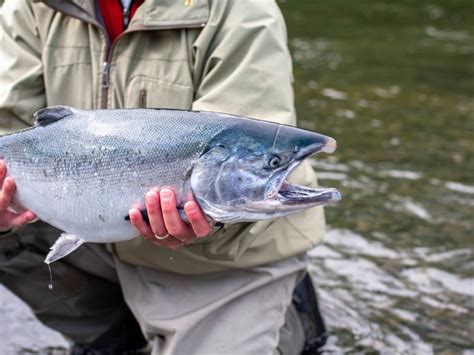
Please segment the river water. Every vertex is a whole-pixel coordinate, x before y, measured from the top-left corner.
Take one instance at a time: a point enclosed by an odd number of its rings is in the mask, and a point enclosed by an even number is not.
[[[326,209],[328,230],[324,243],[311,251],[311,272],[317,286],[322,308],[330,333],[325,353],[442,354],[474,354],[474,262],[473,258],[474,206],[474,11],[472,0],[417,1],[339,0],[289,0],[280,3],[288,26],[290,47],[294,61],[296,102],[300,126],[333,136],[339,141],[337,153],[319,156],[312,162],[322,185],[338,187],[344,196],[341,202]],[[1,340],[0,353],[46,353],[67,347],[65,339],[40,325],[26,307],[4,289],[1,289],[0,322],[8,334]]]
[[[473,258],[474,202],[474,3],[470,1],[454,1],[294,0],[281,3],[288,26],[290,47],[294,59],[297,111],[302,127],[334,136],[340,145],[332,156],[318,156],[314,164],[322,185],[338,187],[344,196],[341,202],[326,209],[329,231],[323,244],[312,251],[312,273],[317,284],[325,317],[331,334],[326,348],[327,352],[440,353],[474,353],[474,262]]]

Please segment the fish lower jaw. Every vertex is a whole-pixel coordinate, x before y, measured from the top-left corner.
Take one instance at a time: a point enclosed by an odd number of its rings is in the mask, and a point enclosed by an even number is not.
[[[311,188],[295,184],[292,184],[285,180],[281,186],[275,198],[283,206],[300,206],[300,207],[321,205],[333,202],[337,202],[341,200],[341,194],[336,188]]]
[[[245,213],[254,216],[254,220],[274,218],[280,217],[291,214],[297,213],[309,208],[330,203],[336,202],[341,200],[341,194],[336,188],[323,188],[313,189],[306,187],[289,183],[285,181],[285,188],[279,191],[274,198],[269,198],[259,201],[249,201],[245,207]]]
[[[337,189],[333,188],[322,188],[314,189],[290,183],[285,180],[273,198],[266,197],[259,200],[247,200],[241,204],[232,206],[230,205],[222,206],[212,204],[204,200],[199,200],[199,204],[205,213],[212,222],[230,223],[247,222],[255,222],[260,220],[273,219],[297,213],[309,208],[330,203],[340,201],[341,195]]]
[[[279,211],[279,205],[282,205],[276,200],[264,200],[260,201],[247,201],[245,204],[238,207],[233,207],[227,206],[224,208],[214,206],[208,203],[200,204],[205,213],[210,221],[214,222],[218,222],[226,224],[230,224],[244,222],[254,222],[262,220],[272,219],[286,215],[289,213]]]

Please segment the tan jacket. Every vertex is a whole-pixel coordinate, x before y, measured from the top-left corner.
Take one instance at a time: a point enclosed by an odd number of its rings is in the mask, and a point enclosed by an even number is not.
[[[113,44],[109,44],[104,28],[96,19],[93,0],[7,0],[2,9],[2,45],[0,59],[0,129],[4,132],[20,129],[33,123],[32,112],[43,107],[59,104],[82,108],[164,107],[225,112],[289,124],[295,124],[291,61],[286,41],[286,28],[281,14],[274,0],[147,0],[137,11],[127,30]],[[298,215],[251,224],[245,223],[228,226],[195,244],[173,251],[157,247],[141,238],[113,245],[110,249],[127,262],[183,273],[203,273],[231,268],[250,267],[287,258],[310,249],[321,240],[324,230],[323,208],[314,208]],[[295,180],[302,184],[316,186],[315,176],[309,164],[304,164],[296,174]]]

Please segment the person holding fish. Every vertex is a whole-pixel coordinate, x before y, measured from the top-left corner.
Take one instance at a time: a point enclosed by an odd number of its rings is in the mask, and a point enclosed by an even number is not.
[[[61,250],[52,264],[53,288],[49,290],[44,260],[60,231],[41,220],[31,210],[24,210],[15,196],[15,181],[4,161],[0,161],[0,281],[30,306],[40,321],[61,333],[73,343],[71,354],[137,354],[151,351],[156,354],[308,354],[316,349],[324,328],[314,303],[314,291],[306,274],[307,260],[305,253],[320,241],[324,233],[324,215],[321,206],[307,209],[297,214],[254,222],[259,219],[242,219],[237,223],[211,223],[204,202],[189,194],[182,203],[175,186],[158,186],[146,192],[139,203],[128,206],[128,215],[120,223],[131,224],[142,238],[104,244],[88,243],[68,255]],[[275,1],[193,0],[172,1],[158,0],[72,0],[68,2],[52,0],[6,0],[2,8],[2,39],[0,78],[0,134],[18,131],[33,124],[33,114],[37,111],[37,126],[47,126],[54,131],[55,121],[70,114],[64,106],[48,111],[38,111],[47,106],[64,105],[79,109],[166,108],[229,113],[290,125],[296,124],[292,86],[291,58],[287,47],[284,21]],[[307,162],[298,163],[289,183],[282,180],[278,187],[288,198],[311,194],[317,186],[315,174]],[[312,322],[304,323],[300,314],[303,308],[310,308]],[[60,247],[69,248],[77,239],[63,237]],[[334,150],[334,141],[327,141],[327,151]],[[93,233],[89,225],[84,224],[84,230]],[[52,140],[48,144],[57,146],[62,143]],[[40,172],[47,179],[48,170]],[[71,200],[82,198],[78,193]]]

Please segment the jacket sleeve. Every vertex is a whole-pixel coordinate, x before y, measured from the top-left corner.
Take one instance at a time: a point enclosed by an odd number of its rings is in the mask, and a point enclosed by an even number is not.
[[[292,65],[287,43],[286,27],[280,11],[274,0],[245,0],[239,1],[213,0],[209,21],[195,42],[195,59],[194,80],[196,84],[193,109],[223,112],[267,120],[287,124],[295,124],[294,100],[292,85]]]
[[[33,113],[46,105],[41,56],[41,41],[36,26],[36,22],[30,1],[6,0],[0,11],[1,30],[0,35],[1,44],[0,53],[0,98],[0,135],[5,133],[27,127],[33,123]]]

